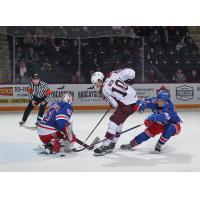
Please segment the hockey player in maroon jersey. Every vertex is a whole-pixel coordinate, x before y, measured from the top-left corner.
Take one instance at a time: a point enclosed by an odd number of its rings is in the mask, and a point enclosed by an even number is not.
[[[128,117],[136,111],[137,111],[137,107],[136,103],[138,99],[135,90],[129,85],[132,84],[135,77],[135,71],[128,68],[123,69],[111,72],[104,80],[104,74],[100,72],[96,72],[91,76],[91,81],[95,87],[99,89],[103,96],[103,97],[115,110],[113,114],[110,118],[107,131],[105,135],[105,140],[102,145],[94,150],[94,155],[103,155],[113,150],[119,137],[115,134],[122,132],[122,128],[123,124]]]

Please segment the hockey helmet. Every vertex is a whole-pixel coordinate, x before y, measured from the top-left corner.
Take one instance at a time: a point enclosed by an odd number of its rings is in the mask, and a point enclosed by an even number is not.
[[[39,75],[36,73],[32,75],[32,78],[33,80],[40,79]]]
[[[168,92],[164,91],[160,91],[157,95],[157,99],[159,99],[169,101],[170,99],[170,94]]]
[[[73,103],[74,99],[71,93],[70,92],[66,92],[62,97],[61,100],[64,102],[71,104]]]
[[[92,84],[94,84],[98,82],[100,79],[103,83],[104,76],[102,72],[96,72],[92,74],[91,79]]]

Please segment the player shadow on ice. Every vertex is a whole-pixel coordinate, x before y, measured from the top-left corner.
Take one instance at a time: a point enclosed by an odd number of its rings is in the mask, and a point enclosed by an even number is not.
[[[0,143],[0,165],[3,164],[11,164],[15,163],[31,161],[38,160],[42,160],[42,158],[38,157],[38,153],[32,150],[37,147],[35,145],[30,143],[12,142],[6,142],[4,143]]]
[[[191,162],[192,156],[192,155],[181,153],[174,153],[175,148],[174,150],[172,147],[168,147],[160,154],[152,154],[150,149],[145,149],[134,151],[122,151],[119,149],[109,155],[109,154],[104,157],[113,161],[111,162],[102,166],[106,167],[150,167],[159,165],[172,164],[187,164]]]

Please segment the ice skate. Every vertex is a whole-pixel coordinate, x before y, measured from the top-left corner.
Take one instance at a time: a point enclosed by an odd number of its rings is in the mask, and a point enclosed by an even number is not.
[[[128,144],[124,144],[120,146],[120,149],[125,150],[131,150],[133,148],[131,144],[130,143]]]
[[[21,126],[26,122],[22,120],[22,121],[19,122],[20,127]]]
[[[113,151],[115,147],[116,143],[112,142],[108,145],[107,149],[107,153],[109,153],[113,152]]]
[[[100,147],[95,149],[94,151],[94,155],[97,156],[101,156],[107,153],[108,149],[108,146],[101,145]]]
[[[161,153],[161,151],[162,145],[157,143],[155,147],[154,153],[157,154]]]

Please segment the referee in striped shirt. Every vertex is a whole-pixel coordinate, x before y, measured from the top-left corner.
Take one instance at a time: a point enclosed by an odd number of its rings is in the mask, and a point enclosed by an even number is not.
[[[21,125],[23,125],[26,121],[31,112],[36,106],[40,104],[36,125],[42,120],[45,110],[46,106],[50,100],[52,95],[52,91],[49,88],[47,84],[47,83],[40,81],[38,74],[34,74],[32,77],[32,81],[28,89],[30,101],[29,101],[28,105],[25,110],[22,119],[23,120],[18,123]]]

